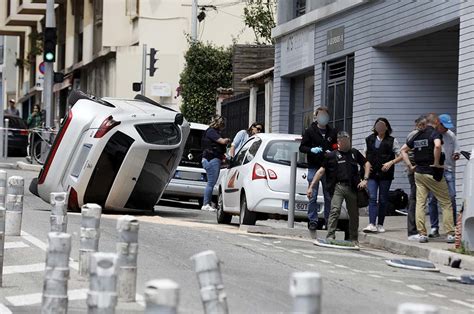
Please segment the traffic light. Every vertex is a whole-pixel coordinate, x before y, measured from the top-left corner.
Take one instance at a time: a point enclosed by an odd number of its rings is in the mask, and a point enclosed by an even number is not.
[[[158,59],[157,60],[156,56],[157,52],[159,51],[151,47],[149,57],[149,73],[150,77],[153,77],[155,72],[157,69],[157,67],[155,65],[155,64]]]
[[[56,33],[56,28],[54,27],[46,27],[44,31],[44,38],[43,57],[45,62],[55,62],[56,58],[56,42],[57,38]]]

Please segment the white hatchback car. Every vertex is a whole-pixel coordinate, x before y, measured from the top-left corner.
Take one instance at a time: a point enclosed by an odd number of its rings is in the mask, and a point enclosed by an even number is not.
[[[222,171],[222,178],[219,184],[219,190],[217,219],[218,223],[230,223],[233,215],[240,215],[240,224],[249,225],[254,225],[258,219],[263,220],[269,218],[287,218],[288,213],[291,153],[298,152],[302,136],[286,134],[269,134],[263,133],[251,137],[239,151],[231,162],[229,168]],[[306,193],[308,188],[306,159],[304,154],[299,153],[296,186],[295,220],[307,220],[308,199]],[[319,206],[318,217],[323,218],[323,199],[320,186],[317,202]],[[347,212],[343,209],[340,220],[348,219]]]
[[[96,98],[74,90],[67,101],[72,107],[62,125],[37,180],[30,185],[30,191],[49,203],[51,192],[69,192],[68,209],[77,211],[84,203],[96,203],[107,209],[135,209],[152,210],[177,168],[189,131],[189,125],[180,113],[165,107],[141,95],[137,95],[134,100]]]

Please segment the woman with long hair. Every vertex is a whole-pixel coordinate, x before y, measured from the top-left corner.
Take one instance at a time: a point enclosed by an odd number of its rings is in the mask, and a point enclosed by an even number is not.
[[[236,152],[238,152],[240,149],[250,137],[258,133],[262,133],[264,130],[263,124],[258,122],[254,122],[246,131],[245,129],[238,132],[234,138],[233,142],[232,142],[229,154],[232,157],[234,157]]]

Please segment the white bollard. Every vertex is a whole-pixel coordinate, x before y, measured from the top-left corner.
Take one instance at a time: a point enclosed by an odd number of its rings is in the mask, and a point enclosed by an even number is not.
[[[48,235],[48,246],[46,260],[46,265],[43,289],[42,306],[41,314],[46,314],[67,313],[68,305],[68,281],[70,273],[69,268],[69,262],[71,247],[71,235],[65,233],[51,232]]]
[[[118,296],[120,301],[127,302],[134,302],[136,298],[137,265],[138,247],[138,240],[139,222],[135,217],[127,215],[118,219],[117,224],[118,238],[117,249],[119,270],[118,271]]]
[[[317,314],[321,313],[322,280],[319,274],[315,272],[297,272],[292,274],[292,277],[290,283],[290,294],[293,299],[293,312],[298,313]]]
[[[157,313],[164,314],[176,314],[178,306],[179,300],[179,285],[173,281],[168,279],[163,279],[161,280],[153,280],[146,283],[144,294],[146,305],[145,314],[153,314]]]
[[[50,220],[51,228],[51,232],[62,232],[67,233],[67,192],[59,192],[57,193],[50,193],[50,202],[52,206]]]
[[[90,255],[98,251],[100,234],[100,221],[102,210],[101,206],[94,204],[86,204],[82,206],[82,216],[80,234],[79,263],[79,274],[82,276],[88,276],[89,272],[90,262]]]
[[[90,287],[87,296],[88,314],[114,314],[117,303],[117,283],[118,261],[117,255],[113,253],[104,253],[101,252],[97,253],[93,253],[90,258]]]
[[[404,303],[399,305],[397,312],[397,314],[438,314],[439,312],[438,308],[436,306],[432,305],[416,303]]]
[[[5,235],[10,236],[21,236],[21,228],[23,207],[24,187],[24,181],[23,177],[17,176],[13,176],[8,179],[8,183],[6,199],[6,216]]]
[[[3,170],[0,170],[0,206],[4,208],[5,208],[6,197],[7,191],[7,172]]]
[[[215,252],[208,250],[194,255],[191,259],[193,260],[195,272],[197,273],[201,296],[204,308],[204,312],[207,314],[214,313],[212,314],[228,313],[227,297],[225,293],[220,267],[220,262]]]
[[[3,272],[4,254],[5,234],[5,218],[6,212],[5,208],[0,206],[0,288],[3,284]]]

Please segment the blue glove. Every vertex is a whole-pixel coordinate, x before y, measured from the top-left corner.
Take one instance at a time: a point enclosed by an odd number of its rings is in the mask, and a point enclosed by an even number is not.
[[[311,152],[314,154],[318,154],[324,151],[323,150],[321,147],[313,147],[312,149],[311,147]]]

